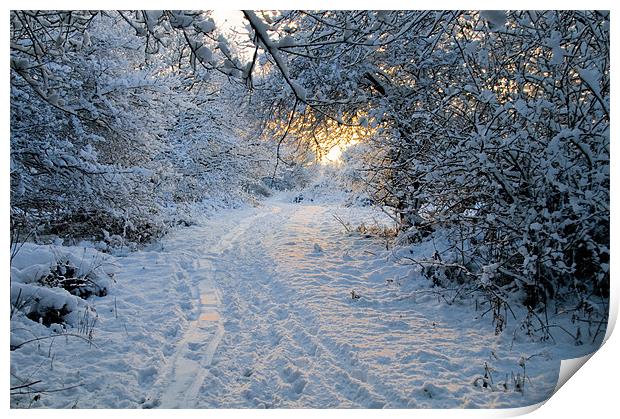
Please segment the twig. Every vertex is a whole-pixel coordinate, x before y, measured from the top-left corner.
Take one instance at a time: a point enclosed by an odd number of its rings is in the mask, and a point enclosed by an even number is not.
[[[19,344],[15,345],[11,345],[10,348],[11,351],[18,349],[28,343],[32,343],[33,342],[51,338],[59,337],[64,336],[71,336],[76,337],[85,341],[93,345],[98,348],[98,346],[91,341],[93,340],[91,340],[79,335],[70,333],[65,333],[63,334],[56,334],[48,336],[34,338],[29,340],[27,340]]]
[[[13,395],[22,395],[26,394],[43,393],[47,393],[60,392],[73,389],[82,386],[82,384],[78,384],[71,386],[57,389],[47,390],[35,390],[31,391],[17,392],[11,394]]]
[[[39,383],[43,381],[42,380],[38,380],[33,382],[20,385],[19,386],[11,387],[10,390],[11,391],[31,386]]]
[[[332,214],[333,217],[344,227],[347,232],[348,233],[352,231],[350,229],[343,220],[335,214]]]

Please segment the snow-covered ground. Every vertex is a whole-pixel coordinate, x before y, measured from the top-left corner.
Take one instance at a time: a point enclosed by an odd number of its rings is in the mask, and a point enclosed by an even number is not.
[[[496,337],[490,318],[475,310],[472,300],[448,306],[411,265],[398,265],[382,241],[347,232],[333,214],[352,225],[389,222],[384,215],[370,208],[348,208],[310,202],[290,203],[291,194],[280,194],[259,206],[225,211],[194,226],[177,229],[149,249],[109,258],[116,266],[115,282],[107,296],[91,299],[98,314],[92,343],[70,336],[33,342],[11,352],[12,386],[42,380],[31,388],[43,391],[35,402],[30,394],[12,398],[12,407],[106,408],[351,407],[521,407],[546,399],[555,388],[561,359],[577,357],[595,350],[587,337],[579,347],[557,332],[556,343],[532,341],[519,333],[517,322],[508,323],[508,330]],[[41,336],[50,331],[16,315],[11,324],[13,329],[26,328],[28,334]],[[522,378],[525,369],[524,391],[515,391],[515,383]],[[486,372],[490,386],[481,385]]]

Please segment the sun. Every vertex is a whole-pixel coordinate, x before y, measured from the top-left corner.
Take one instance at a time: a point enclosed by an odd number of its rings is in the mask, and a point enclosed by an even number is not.
[[[324,164],[337,164],[342,162],[341,158],[343,150],[342,149],[339,145],[336,145],[330,149],[330,151],[321,158],[321,163]]]

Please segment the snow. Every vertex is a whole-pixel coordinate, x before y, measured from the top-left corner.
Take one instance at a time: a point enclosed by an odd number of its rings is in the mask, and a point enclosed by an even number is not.
[[[215,23],[212,18],[208,18],[199,22],[195,23],[196,28],[200,30],[203,33],[208,34],[212,32],[216,29]]]
[[[601,97],[600,89],[599,84],[600,86],[600,76],[599,72],[595,69],[579,69],[579,74],[581,78],[594,93],[596,96]]]
[[[297,82],[291,79],[290,84],[295,93],[295,94],[299,99],[300,100],[305,102],[306,100],[306,92],[304,88]]]
[[[293,91],[295,95],[300,101],[305,102],[307,94],[302,85],[297,81],[291,78],[289,69],[287,63],[283,58],[278,48],[278,44],[271,39],[268,33],[268,26],[252,11],[245,10],[244,14],[271,55],[286,81]],[[292,44],[284,38],[285,46],[289,48]]]
[[[116,267],[116,281],[106,297],[88,299],[98,314],[92,343],[69,337],[28,344],[10,353],[15,376],[44,380],[37,388],[68,389],[43,395],[33,407],[128,408],[176,407],[193,408],[278,407],[365,407],[369,408],[454,407],[516,407],[535,403],[547,398],[555,388],[561,359],[583,355],[596,349],[586,337],[580,347],[554,333],[557,342],[538,342],[520,333],[521,323],[509,320],[509,329],[496,337],[490,318],[475,310],[473,302],[447,304],[412,265],[397,264],[394,251],[386,251],[384,243],[355,232],[347,232],[333,214],[353,226],[391,223],[380,211],[366,207],[342,207],[327,203],[290,203],[291,193],[276,195],[259,207],[223,211],[190,227],[177,229],[149,248],[109,259]],[[25,245],[21,257],[15,259],[13,269],[27,270],[27,258],[43,266],[55,263],[51,249]],[[28,328],[40,336],[52,331],[19,316],[12,320],[12,328]],[[527,377],[524,393],[513,390],[511,377],[523,372],[523,361]],[[435,249],[427,243],[414,248],[423,256]],[[550,321],[569,327],[568,315]],[[494,383],[482,386],[486,367]],[[484,270],[491,276],[496,266]],[[67,254],[76,254],[76,250],[68,247]]]
[[[489,23],[490,29],[499,29],[506,25],[507,19],[505,11],[501,10],[484,10],[480,12],[480,16]]]
[[[213,53],[212,52],[209,48],[205,46],[201,46],[196,52],[196,54],[200,59],[201,61],[205,62],[209,62],[211,61],[213,57]]]
[[[185,28],[191,25],[194,21],[192,16],[187,15],[181,11],[172,11],[171,14],[170,24],[171,24],[173,28]]]
[[[60,261],[67,261],[77,268],[77,275],[86,275],[91,272],[95,273],[97,277],[103,278],[108,277],[115,273],[116,269],[111,261],[106,260],[106,256],[93,248],[87,247],[72,246],[38,245],[26,242],[18,244],[15,249],[15,255],[11,262],[11,270],[12,274],[11,279],[24,283],[30,283],[35,281],[44,273],[56,268]],[[109,282],[103,285],[109,285]]]
[[[279,48],[283,48],[295,46],[295,42],[293,38],[289,35],[287,35],[278,41],[277,46]]]
[[[560,360],[592,353],[605,333],[609,276],[609,16],[601,11],[489,11],[233,12],[249,24],[236,35],[209,11],[79,12],[11,11],[11,240],[31,240],[11,248],[10,281],[11,375],[12,407],[389,407],[518,407],[544,400],[555,388]]]

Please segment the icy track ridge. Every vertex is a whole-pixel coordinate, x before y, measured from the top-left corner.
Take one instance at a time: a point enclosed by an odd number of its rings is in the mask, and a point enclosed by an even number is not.
[[[204,252],[204,245],[194,249],[198,254],[196,258],[198,267],[192,266],[186,268],[178,267],[179,275],[186,275],[199,281],[197,285],[199,301],[198,317],[190,323],[163,374],[162,394],[156,404],[163,408],[195,408],[197,403],[200,387],[204,382],[214,355],[224,334],[224,326],[219,311],[221,304],[221,298],[214,282],[217,276],[217,271],[213,265],[208,259],[228,251],[232,242],[240,236],[256,219],[267,214],[261,214],[244,219],[240,224],[224,235],[214,246],[207,248],[209,253],[200,258],[201,248]],[[208,265],[203,269],[202,264]]]

